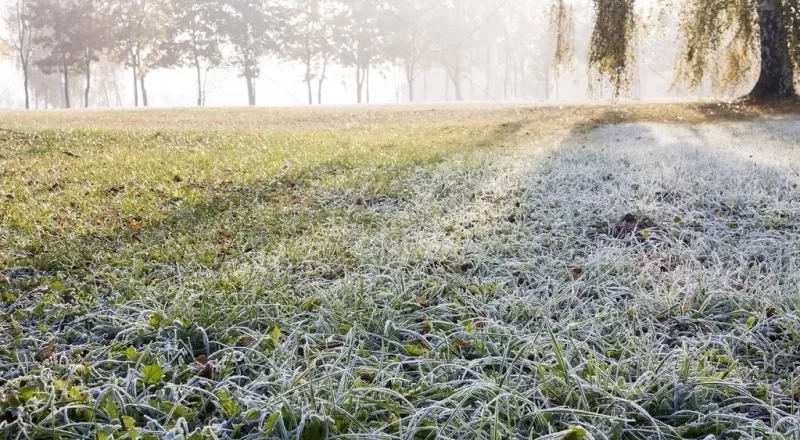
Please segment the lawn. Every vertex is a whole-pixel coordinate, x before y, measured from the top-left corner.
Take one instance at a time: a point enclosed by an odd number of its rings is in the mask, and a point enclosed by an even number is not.
[[[650,439],[655,438],[800,439],[800,119],[795,108],[767,109],[711,104],[523,108],[478,106],[297,109],[230,109],[0,113],[0,254],[0,438],[29,439],[314,439],[337,438],[390,439]]]

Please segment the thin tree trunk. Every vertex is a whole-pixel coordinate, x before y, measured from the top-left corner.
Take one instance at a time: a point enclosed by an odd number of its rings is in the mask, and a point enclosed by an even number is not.
[[[362,93],[363,89],[362,88],[364,79],[362,73],[362,69],[360,65],[356,66],[357,97],[357,103],[360,104],[362,103]]]
[[[406,65],[406,77],[408,90],[409,102],[414,102],[414,81],[415,79],[413,63],[407,60]]]
[[[23,64],[23,80],[24,84],[25,102],[25,106],[26,110],[30,110],[30,104],[29,83],[29,79],[28,68],[27,64]]]
[[[365,84],[366,90],[366,103],[369,104],[370,102],[370,66],[369,63],[366,67],[365,73],[366,79],[366,86]]]
[[[428,73],[426,70],[423,74],[423,101],[427,101],[428,85]]]
[[[305,78],[307,86],[308,104],[313,106],[313,91],[312,87],[311,66],[311,59],[307,57],[306,62],[306,71]]]
[[[761,44],[761,63],[760,76],[749,97],[755,101],[765,101],[785,99],[795,96],[793,63],[789,55],[788,41],[782,13],[783,6],[779,0],[758,0],[758,12],[760,24]]]
[[[115,93],[116,107],[123,107],[122,95],[119,86],[119,82],[115,71],[112,67],[112,81]]]
[[[202,108],[204,101],[204,94],[202,76],[202,69],[200,64],[199,57],[195,55],[194,59],[197,77],[197,106]]]
[[[134,100],[135,108],[139,106],[138,82],[137,68],[135,62],[134,62],[132,67],[133,73],[134,96]]]
[[[145,79],[143,75],[140,79],[140,84],[142,100],[143,107],[148,107],[148,100],[147,93],[145,85]]]
[[[91,59],[89,54],[87,53],[86,63],[85,67],[86,71],[86,86],[84,94],[84,108],[89,108],[89,103],[91,84]]]
[[[64,85],[64,98],[65,106],[68,110],[71,106],[70,103],[69,88],[70,90],[69,83],[69,75],[68,66],[66,61],[66,57],[64,55],[63,59],[63,63]]]
[[[323,102],[322,99],[323,83],[325,79],[328,61],[326,57],[323,63],[323,65],[318,83],[317,103],[321,106]]]

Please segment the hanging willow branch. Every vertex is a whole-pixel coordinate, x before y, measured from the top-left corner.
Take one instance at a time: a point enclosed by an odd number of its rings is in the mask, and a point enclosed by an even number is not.
[[[636,25],[635,0],[594,0],[596,19],[595,25],[592,35],[589,53],[589,63],[592,68],[611,82],[617,94],[630,87],[632,72],[636,54],[633,49],[636,33]]]
[[[555,41],[554,50],[554,59],[553,70],[557,77],[562,72],[571,70],[575,57],[575,28],[572,5],[566,4],[565,0],[558,0],[551,6],[550,17],[550,27],[551,33]]]
[[[757,51],[759,38],[756,16],[755,4],[753,0],[694,0],[685,4],[681,13],[680,31],[683,37],[683,48],[677,64],[678,77],[687,82],[690,87],[695,88],[699,87],[705,78],[710,78],[716,90],[720,92],[731,89],[748,81],[758,57]]]

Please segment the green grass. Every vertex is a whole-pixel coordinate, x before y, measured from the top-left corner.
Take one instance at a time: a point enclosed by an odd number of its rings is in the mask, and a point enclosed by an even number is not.
[[[461,108],[442,109],[236,110],[16,113],[0,115],[0,124],[15,131],[0,134],[0,427],[5,438],[368,438],[698,438],[725,433],[730,438],[795,438],[799,435],[797,361],[798,353],[798,198],[796,169],[737,162],[714,141],[694,153],[680,144],[659,148],[643,139],[640,148],[615,150],[606,123],[655,120],[693,124],[673,130],[695,130],[709,122],[740,129],[762,128],[761,110],[690,106],[549,109]],[[613,233],[613,224],[630,211],[655,223],[647,232]],[[749,155],[771,148],[793,159],[792,136]]]

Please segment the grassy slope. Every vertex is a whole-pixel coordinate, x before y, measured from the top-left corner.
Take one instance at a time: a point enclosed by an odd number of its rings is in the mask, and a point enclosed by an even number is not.
[[[469,107],[446,109],[230,110],[0,114],[0,125],[29,134],[4,133],[0,145],[0,345],[1,423],[10,437],[84,437],[90,432],[162,436],[170,428],[203,437],[319,437],[321,432],[377,437],[510,438],[562,433],[581,425],[596,437],[615,434],[633,438],[700,436],[739,428],[745,437],[798,435],[792,361],[797,358],[797,219],[796,170],[730,162],[732,151],[712,149],[688,160],[674,146],[616,151],[604,128],[605,123],[631,121],[703,122],[756,119],[758,109],[701,106],[639,106],[612,108],[490,109]],[[658,225],[648,234],[609,238],[606,225],[628,212],[650,216]],[[792,140],[781,140],[769,149],[789,148]]]

